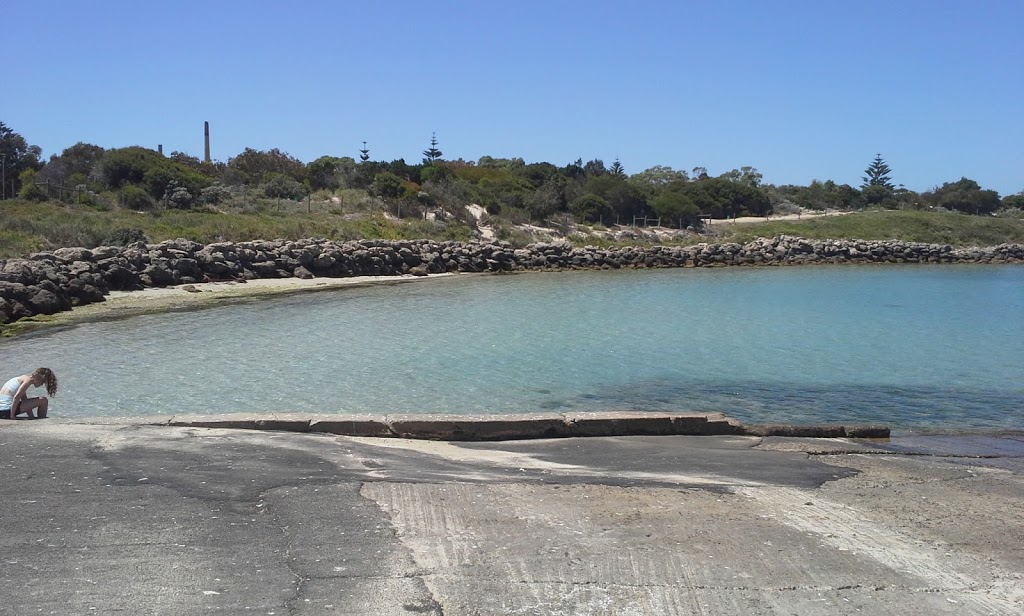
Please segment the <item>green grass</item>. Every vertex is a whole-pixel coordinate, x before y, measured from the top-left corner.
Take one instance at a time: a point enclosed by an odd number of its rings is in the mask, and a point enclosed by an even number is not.
[[[341,208],[314,204],[310,212],[300,203],[277,205],[257,204],[248,212],[227,212],[168,210],[137,212],[114,208],[105,211],[91,206],[9,200],[0,203],[0,258],[20,257],[32,252],[71,246],[93,247],[109,242],[113,231],[132,229],[141,230],[152,243],[182,237],[204,243],[261,239],[295,239],[318,237],[342,241],[363,238],[397,239],[471,240],[472,229],[453,219],[442,225],[416,219],[394,220],[366,211],[344,214]],[[714,226],[709,234],[689,236],[683,241],[666,244],[691,244],[701,242],[746,242],[758,237],[772,237],[783,234],[818,239],[898,240],[964,246],[988,246],[1004,243],[1024,243],[1024,219],[1008,217],[983,217],[949,213],[910,211],[871,211],[801,220]],[[498,218],[499,238],[529,243],[528,235]],[[635,241],[613,242],[588,235],[575,241],[608,246],[644,245]]]
[[[74,246],[93,247],[108,243],[113,232],[125,229],[140,229],[152,243],[181,237],[204,243],[261,239],[277,239],[326,238],[340,241],[365,238],[454,240],[467,241],[472,238],[472,229],[453,219],[442,225],[416,219],[399,221],[369,214],[353,219],[341,213],[321,210],[306,214],[305,208],[267,208],[258,213],[217,213],[208,211],[164,210],[137,212],[119,209],[103,211],[87,206],[10,200],[0,203],[0,259],[23,256],[31,252]]]
[[[1024,219],[975,216],[953,213],[914,211],[869,211],[792,221],[782,221],[718,226],[715,230],[721,241],[746,242],[759,237],[774,237],[782,234],[814,239],[897,240],[958,246],[989,246],[1005,243],[1024,243]]]

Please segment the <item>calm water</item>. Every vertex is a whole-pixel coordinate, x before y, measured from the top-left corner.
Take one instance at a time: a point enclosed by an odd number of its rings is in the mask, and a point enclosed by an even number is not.
[[[977,430],[1024,429],[1024,266],[890,266],[626,271],[445,278],[408,284],[324,292],[209,309],[94,324],[0,343],[0,376],[19,374],[41,364],[54,367],[62,384],[52,412],[69,416],[251,411],[382,412],[444,412],[469,413],[630,409],[720,411],[748,422],[881,421],[899,429]]]

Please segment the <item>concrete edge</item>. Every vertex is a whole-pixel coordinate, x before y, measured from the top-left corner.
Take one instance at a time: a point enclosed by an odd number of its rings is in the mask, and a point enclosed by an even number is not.
[[[817,424],[813,425],[767,424],[745,425],[720,413],[653,413],[638,411],[610,411],[606,412],[533,413],[493,415],[423,414],[317,414],[285,413],[205,415],[175,415],[166,420],[141,422],[150,424],[177,427],[267,430],[352,436],[457,441],[486,441],[599,436],[717,435],[806,437],[817,438],[889,438],[890,427],[878,425]]]

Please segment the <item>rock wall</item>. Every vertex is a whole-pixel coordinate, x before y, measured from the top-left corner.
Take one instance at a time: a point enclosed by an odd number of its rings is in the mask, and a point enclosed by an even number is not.
[[[493,272],[535,270],[791,265],[857,263],[1024,263],[1024,244],[1006,244],[985,248],[966,248],[896,241],[814,240],[782,236],[771,239],[758,239],[746,244],[700,244],[686,247],[662,246],[603,248],[576,248],[566,244],[536,244],[518,250],[505,243],[364,240],[345,242],[317,239],[202,244],[182,239],[153,244],[137,243],[125,247],[67,248],[32,254],[26,259],[0,260],[0,324],[38,314],[51,314],[104,299],[110,290],[136,290],[180,284],[233,279],[377,276],[455,272]]]

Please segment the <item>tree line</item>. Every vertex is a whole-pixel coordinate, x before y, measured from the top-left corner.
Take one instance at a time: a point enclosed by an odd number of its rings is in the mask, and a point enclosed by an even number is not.
[[[162,153],[139,146],[109,149],[79,142],[44,161],[40,150],[0,121],[0,155],[4,176],[1,196],[34,200],[61,199],[140,210],[210,208],[250,193],[272,199],[322,198],[340,190],[359,190],[411,216],[430,208],[461,208],[472,202],[484,206],[491,215],[543,223],[568,216],[579,222],[619,224],[656,220],[664,226],[700,226],[702,218],[761,217],[803,209],[853,210],[868,207],[929,209],[938,208],[972,214],[991,214],[1001,209],[1024,209],[1024,192],[1003,197],[965,177],[920,194],[893,183],[891,169],[879,153],[865,170],[861,187],[816,180],[805,186],[764,184],[762,174],[752,167],[742,167],[714,176],[701,166],[688,171],[660,165],[629,175],[619,159],[607,166],[601,159],[577,160],[561,167],[548,162],[528,163],[521,158],[444,159],[435,133],[419,163],[373,161],[365,141],[358,158],[322,156],[307,164],[278,149],[263,151],[247,148],[226,162],[206,162],[183,152]]]

